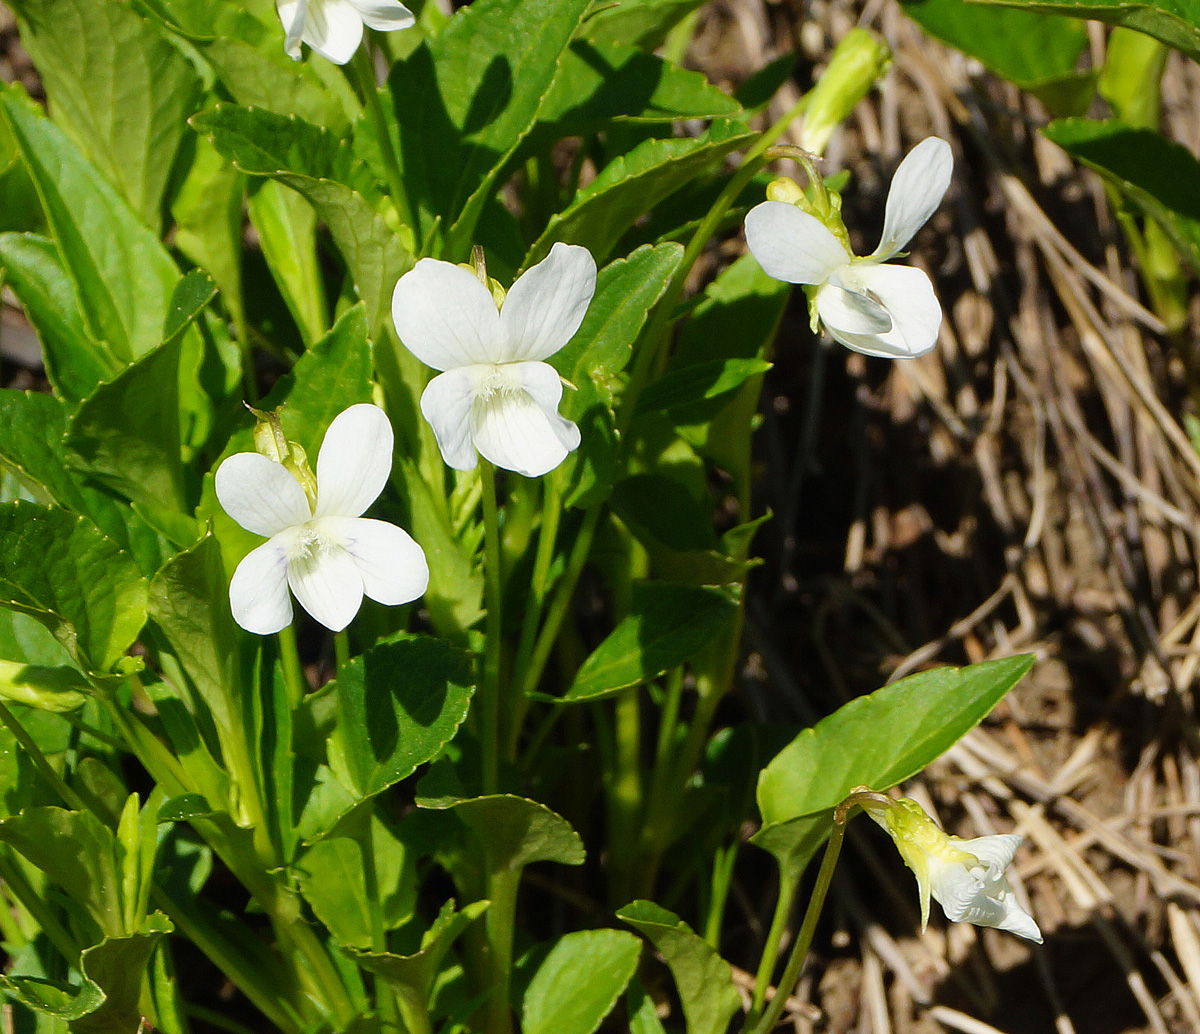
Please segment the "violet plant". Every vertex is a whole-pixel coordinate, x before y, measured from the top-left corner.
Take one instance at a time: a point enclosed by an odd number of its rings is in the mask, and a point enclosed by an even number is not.
[[[949,144],[927,139],[899,166],[878,251],[856,259],[839,216],[838,181],[823,182],[813,155],[778,143],[796,119],[818,150],[887,66],[883,42],[856,29],[834,53],[820,81],[779,121],[760,129],[765,100],[790,70],[757,69],[758,101],[732,96],[655,50],[687,35],[694,3],[479,0],[448,16],[438,4],[348,0],[10,0],[49,100],[45,109],[13,84],[0,88],[0,268],[39,336],[52,393],[0,391],[0,790],[0,883],[11,963],[0,984],[23,1030],[225,1031],[591,1034],[604,1020],[640,1033],[769,1031],[799,973],[850,812],[862,808],[886,826],[917,873],[924,917],[931,893],[958,919],[1038,934],[1003,877],[1016,837],[952,841],[884,792],[920,771],[980,720],[1032,665],[1028,656],[918,674],[855,700],[808,730],[772,730],[770,755],[730,751],[726,767],[757,786],[756,809],[702,763],[726,741],[718,709],[732,689],[758,513],[752,511],[754,403],[793,281],[813,286],[814,315],[836,340],[868,353],[910,357],[933,347],[941,308],[924,272],[888,264],[940,202],[952,175]],[[722,922],[746,822],[780,869],[779,899],[746,1010],[721,952]],[[688,299],[689,279],[706,244],[747,222],[750,250]],[[239,993],[229,1006],[185,991],[180,945]],[[831,837],[786,970],[777,966],[805,868]],[[564,918],[530,907],[529,865],[562,891]],[[585,865],[595,911],[573,907],[562,867]],[[603,628],[577,623],[573,604],[599,578]],[[646,983],[664,963],[675,983],[662,1021]],[[799,157],[806,183],[771,187],[773,161]],[[718,536],[712,514],[727,501],[737,524]],[[699,812],[704,790],[728,796],[728,807]]]

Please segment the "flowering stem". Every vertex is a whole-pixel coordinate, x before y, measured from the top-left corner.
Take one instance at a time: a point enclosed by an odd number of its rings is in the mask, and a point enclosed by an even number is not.
[[[498,786],[498,754],[500,738],[500,684],[502,621],[502,557],[496,487],[496,470],[490,462],[480,457],[480,471],[483,487],[482,503],[485,535],[485,587],[486,615],[484,664],[479,713],[483,768],[482,777],[484,793],[494,793]]]
[[[368,116],[374,125],[389,192],[402,222],[411,228],[413,235],[414,251],[421,252],[420,228],[412,210],[392,140],[391,127],[383,108],[376,79],[373,58],[369,47],[365,40],[352,59],[352,67],[357,81],[356,85],[361,96]]]
[[[834,823],[807,909],[782,978],[777,986],[775,995],[756,1024],[750,1028],[752,1014],[748,1017],[746,1030],[751,1034],[765,1034],[774,1029],[790,995],[798,980],[809,950],[817,922],[829,888],[845,834],[846,813],[842,805],[835,811]]]
[[[301,703],[307,691],[307,682],[303,673],[298,653],[294,628],[293,624],[288,624],[278,634],[279,657],[283,673],[284,684],[290,708],[293,712]]]
[[[340,672],[345,665],[349,663],[351,656],[349,638],[348,633],[344,630],[335,633],[334,640],[336,669]]]

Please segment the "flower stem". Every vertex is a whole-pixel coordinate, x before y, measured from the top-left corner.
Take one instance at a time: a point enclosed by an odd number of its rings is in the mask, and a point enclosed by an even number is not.
[[[348,633],[344,630],[335,633],[334,639],[336,668],[339,673],[347,663],[348,664],[351,658],[350,646]]]
[[[485,536],[484,552],[486,616],[483,677],[480,695],[480,736],[482,748],[482,780],[484,793],[494,793],[498,786],[500,727],[500,680],[502,637],[502,556],[496,486],[496,471],[492,464],[481,457],[479,462],[483,489],[482,502]]]
[[[756,1024],[751,1029],[748,1018],[746,1030],[751,1034],[765,1034],[774,1029],[790,995],[797,983],[809,950],[817,922],[829,888],[845,834],[846,815],[840,806],[835,813],[834,823],[812,894],[809,900],[805,915],[782,978],[777,986],[775,995]]]
[[[299,657],[294,626],[289,624],[277,634],[279,657],[283,673],[284,684],[290,709],[294,711],[301,703],[307,692],[307,681],[303,673]]]
[[[392,139],[391,128],[381,101],[371,51],[364,41],[352,60],[352,66],[357,88],[362,98],[365,110],[374,125],[389,192],[402,222],[412,229],[415,253],[421,252],[420,228],[412,210]]]

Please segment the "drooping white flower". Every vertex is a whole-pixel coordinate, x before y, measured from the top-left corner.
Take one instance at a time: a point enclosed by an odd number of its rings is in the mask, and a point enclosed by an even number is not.
[[[884,264],[896,256],[938,207],[951,179],[953,161],[949,144],[933,136],[914,147],[898,167],[886,202],[884,227],[879,247],[869,256],[857,257],[819,218],[790,203],[770,200],[757,205],[746,216],[745,229],[748,248],[768,275],[788,282],[815,286],[815,311],[831,336],[850,349],[869,355],[894,358],[919,356],[933,349],[943,315],[928,275],[915,267]]]
[[[471,270],[441,260],[422,259],[397,282],[391,308],[401,342],[422,362],[442,372],[429,383],[421,399],[421,410],[433,429],[446,464],[457,470],[474,469],[478,453],[495,465],[534,478],[556,468],[581,441],[577,426],[557,413],[563,390],[559,374],[544,360],[566,345],[578,330],[595,290],[596,264],[584,247],[556,243],[547,257],[516,280],[499,308],[491,292]]]
[[[906,864],[914,873],[918,881],[923,929],[928,920],[930,896],[939,901],[949,920],[1004,929],[1040,944],[1043,939],[1036,922],[1021,906],[1005,874],[1023,838],[1014,834],[990,835],[968,840],[946,835],[914,800],[903,798],[889,803],[867,803],[862,806],[890,834]]]
[[[243,558],[230,582],[229,593],[233,617],[245,630],[264,635],[278,632],[293,620],[288,586],[306,611],[331,630],[340,631],[355,617],[364,596],[391,605],[409,602],[425,592],[430,574],[422,548],[403,530],[391,524],[360,516],[383,490],[391,468],[393,433],[385,413],[373,404],[357,404],[340,413],[330,424],[317,457],[315,506],[299,480],[284,465],[254,451],[228,456],[215,473],[215,490],[222,507],[241,527],[270,539]]]
[[[318,54],[339,65],[347,64],[361,43],[364,25],[380,31],[393,31],[411,27],[415,20],[413,14],[397,0],[276,0],[276,7],[286,33],[285,50],[294,60],[301,60],[301,44],[306,43]]]

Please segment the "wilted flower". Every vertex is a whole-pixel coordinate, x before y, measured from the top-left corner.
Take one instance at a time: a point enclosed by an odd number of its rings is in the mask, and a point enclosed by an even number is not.
[[[391,524],[360,516],[383,490],[391,468],[393,433],[385,413],[373,404],[357,404],[340,413],[329,425],[317,459],[315,486],[307,485],[283,464],[254,451],[229,456],[216,471],[215,490],[222,507],[241,527],[270,539],[243,558],[230,582],[229,595],[233,617],[244,629],[262,635],[278,632],[292,621],[288,586],[306,611],[331,630],[340,631],[354,618],[365,594],[378,602],[393,605],[409,602],[425,592],[429,574],[424,552],[405,531]]]
[[[443,261],[424,258],[396,284],[392,305],[393,319],[401,340],[419,360],[442,372],[429,383],[421,399],[421,410],[433,429],[446,464],[467,471],[477,466],[476,450],[494,465],[534,478],[556,468],[581,440],[577,426],[557,413],[563,390],[559,374],[544,360],[567,344],[578,330],[595,290],[596,264],[584,247],[556,243],[546,258],[517,279],[499,306],[491,290],[470,269]]]
[[[948,143],[932,136],[914,147],[897,169],[886,203],[882,240],[870,256],[857,257],[819,217],[787,201],[769,200],[754,207],[744,220],[748,247],[766,273],[777,279],[816,287],[809,297],[817,315],[833,338],[854,351],[885,357],[916,357],[934,348],[942,313],[929,278],[920,268],[883,264],[897,255],[938,206],[952,178],[952,156]]]
[[[1023,837],[1009,833],[964,840],[943,832],[914,800],[901,798],[885,804],[880,801],[863,803],[864,810],[891,835],[904,861],[918,880],[923,928],[928,920],[930,896],[938,900],[949,920],[1003,929],[1039,943],[1044,939],[1035,921],[1021,906],[1005,874]]]
[[[318,54],[339,65],[347,64],[361,43],[364,25],[380,31],[392,31],[411,27],[415,20],[413,14],[397,0],[276,0],[276,7],[286,33],[285,49],[293,59],[298,60],[302,57],[301,43],[306,43]]]

